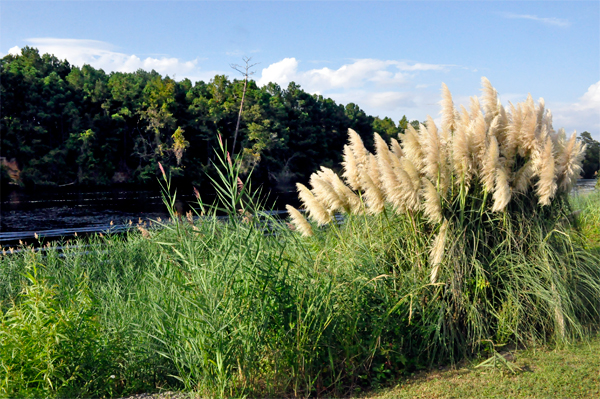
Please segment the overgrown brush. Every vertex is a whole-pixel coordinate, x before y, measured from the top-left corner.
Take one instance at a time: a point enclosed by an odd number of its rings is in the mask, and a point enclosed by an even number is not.
[[[406,313],[413,323],[421,325],[424,334],[420,338],[431,362],[438,357],[455,359],[477,349],[483,342],[508,343],[560,342],[583,336],[587,325],[599,319],[595,300],[600,294],[598,261],[573,240],[570,229],[568,196],[580,172],[585,148],[572,134],[568,140],[563,130],[553,131],[551,111],[545,109],[543,98],[536,107],[530,94],[526,100],[505,110],[488,80],[483,77],[483,101],[472,96],[469,108],[455,109],[449,90],[443,84],[442,123],[439,130],[431,117],[417,129],[409,125],[405,134],[388,144],[375,133],[375,155],[366,150],[358,134],[349,130],[349,143],[344,150],[344,184],[331,169],[323,168],[311,176],[311,190],[298,183],[299,196],[310,218],[319,226],[330,224],[336,211],[352,215],[369,214],[368,219],[386,229],[383,245],[392,256],[396,276],[419,274],[421,288],[410,294],[411,306],[398,304],[393,310]],[[313,234],[303,217],[292,209],[292,221],[306,236]],[[405,226],[397,236],[397,225]]]

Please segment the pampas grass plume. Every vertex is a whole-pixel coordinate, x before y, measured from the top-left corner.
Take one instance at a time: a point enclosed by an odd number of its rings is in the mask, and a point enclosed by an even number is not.
[[[352,189],[359,192],[362,188],[360,181],[359,172],[357,162],[353,152],[349,145],[344,145],[343,156],[344,161],[342,163],[344,170],[342,175],[347,183]]]
[[[406,129],[402,143],[402,147],[404,155],[407,158],[419,169],[423,166],[424,160],[418,133],[410,123]]]
[[[555,177],[555,165],[553,153],[553,144],[551,138],[548,137],[538,157],[538,161],[536,167],[539,179],[536,185],[536,192],[539,198],[539,205],[550,205],[552,197],[553,198],[557,188]]]
[[[399,158],[402,158],[404,155],[401,147],[397,139],[391,138],[391,150],[394,155]]]
[[[568,141],[563,144],[563,149],[557,160],[558,168],[558,184],[562,192],[570,192],[582,170],[582,163],[585,152],[586,146],[576,140],[576,132],[574,132]],[[564,129],[560,131],[563,138],[564,136]]]
[[[496,179],[495,190],[493,195],[494,203],[492,209],[493,212],[503,211],[506,207],[510,201],[512,195],[508,177],[506,170],[502,167],[498,167],[496,170]]]
[[[313,194],[307,187],[302,184],[298,183],[296,184],[299,195],[300,200],[302,201],[305,208],[308,211],[310,218],[316,221],[318,225],[325,225],[331,221],[331,216],[325,207]]]
[[[496,170],[498,166],[499,158],[499,148],[497,140],[495,136],[490,136],[488,145],[486,149],[486,153],[481,163],[481,177],[484,187],[487,192],[493,192],[495,184],[496,176]]]
[[[430,280],[431,284],[436,284],[438,276],[440,267],[442,262],[445,250],[445,245],[448,227],[448,220],[444,219],[439,231],[434,240],[429,254],[429,263],[432,268],[430,275]]]
[[[369,153],[364,146],[364,144],[360,136],[357,132],[352,129],[348,129],[350,148],[354,155],[359,173],[361,168],[366,167],[368,160],[368,155]]]
[[[437,223],[441,222],[442,218],[442,209],[441,204],[440,197],[435,187],[429,179],[423,177],[422,182],[422,186],[423,188],[422,193],[424,200],[423,206],[423,210],[425,214],[432,223]]]
[[[302,235],[302,236],[309,237],[314,235],[312,228],[304,216],[295,208],[290,205],[286,205],[286,208],[289,214],[292,223]]]
[[[455,130],[456,126],[455,119],[455,110],[451,94],[446,84],[442,83],[441,119],[442,119],[441,125],[441,129],[445,134],[449,135],[451,131]]]

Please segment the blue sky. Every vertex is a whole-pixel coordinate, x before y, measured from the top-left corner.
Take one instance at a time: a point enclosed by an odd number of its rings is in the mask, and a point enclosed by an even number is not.
[[[392,117],[396,122],[405,114],[410,119],[424,120],[428,114],[438,118],[441,82],[448,84],[456,103],[467,104],[469,96],[480,94],[480,77],[487,76],[498,91],[503,103],[521,101],[530,93],[537,99],[542,96],[554,115],[554,128],[565,127],[568,132],[588,130],[600,141],[600,1],[491,2],[423,1],[350,2],[282,1],[255,2],[213,1],[2,1],[0,5],[0,54],[15,52],[28,44],[78,65],[88,63],[107,72],[118,70],[154,69],[177,79],[210,80],[216,73],[239,77],[229,66],[247,56],[257,63],[254,77],[261,85],[272,80],[285,87],[291,81],[298,82],[306,91],[323,94],[341,103],[355,102],[369,114]]]

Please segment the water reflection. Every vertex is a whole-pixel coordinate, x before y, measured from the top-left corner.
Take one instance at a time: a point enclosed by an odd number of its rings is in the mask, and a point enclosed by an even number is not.
[[[160,190],[113,189],[99,190],[76,190],[72,188],[61,188],[28,192],[19,189],[14,189],[6,193],[2,193],[2,205],[0,211],[0,243],[4,245],[13,244],[19,240],[34,241],[35,234],[50,239],[72,236],[76,233],[85,234],[109,231],[122,231],[129,228],[129,220],[134,226],[139,221],[148,223],[152,220],[165,219],[169,217],[166,207],[163,202]],[[174,209],[182,215],[197,206],[195,198],[191,193],[186,195],[184,190],[179,190]],[[297,201],[294,193],[280,193],[271,196],[271,204],[283,207],[285,203]],[[203,201],[211,203],[215,197],[209,193],[202,193]],[[278,197],[280,204],[276,203]]]
[[[6,245],[23,240],[34,241],[35,233],[50,240],[71,236],[76,233],[85,234],[107,231],[123,231],[129,227],[129,220],[134,225],[139,221],[148,223],[152,220],[165,219],[169,218],[159,190],[112,189],[102,190],[77,190],[64,188],[32,192],[15,189],[3,194],[0,212],[0,244]],[[268,209],[283,209],[287,202],[297,207],[298,201],[294,192],[272,194]],[[189,211],[195,203],[195,197],[191,194],[181,194],[183,190],[179,190],[178,199],[175,205],[177,212],[182,215]],[[583,179],[578,182],[573,192],[582,194],[593,190],[597,180]],[[204,192],[203,197],[208,203],[215,197]]]

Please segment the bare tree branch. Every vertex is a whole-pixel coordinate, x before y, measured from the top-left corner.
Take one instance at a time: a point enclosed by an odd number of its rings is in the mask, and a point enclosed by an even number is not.
[[[255,72],[249,70],[259,63],[250,64],[251,58],[247,57],[243,57],[243,60],[246,64],[243,66],[236,64],[230,64],[230,67],[240,73],[244,76],[244,84],[242,98],[235,131],[233,144],[232,149],[232,153],[236,152],[235,151],[236,143],[241,119],[247,86],[248,77],[253,75]]]

